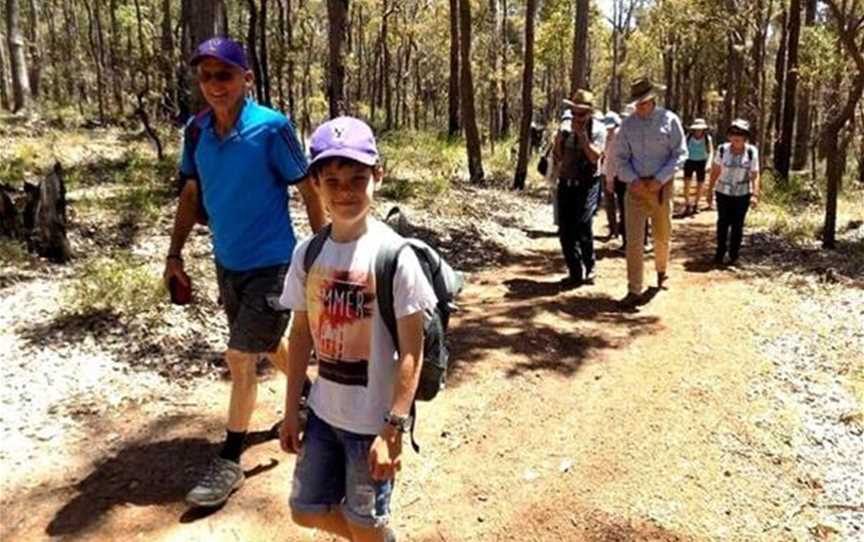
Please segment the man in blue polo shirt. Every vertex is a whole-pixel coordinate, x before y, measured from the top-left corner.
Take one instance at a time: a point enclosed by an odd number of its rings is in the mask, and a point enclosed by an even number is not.
[[[283,336],[291,314],[274,309],[272,301],[279,297],[296,241],[288,207],[289,185],[297,186],[304,202],[313,231],[324,225],[324,211],[316,192],[306,180],[307,160],[290,121],[280,113],[261,106],[245,97],[253,81],[242,45],[226,38],[213,38],[200,44],[190,63],[196,69],[201,92],[209,107],[192,119],[186,127],[180,173],[182,187],[164,274],[168,287],[189,287],[188,277],[183,270],[182,249],[194,224],[205,219],[211,229],[220,295],[229,323],[230,335],[225,355],[232,379],[225,443],[197,486],[187,494],[188,503],[198,506],[218,506],[245,481],[239,459],[257,395],[256,361],[264,355],[287,374],[287,351]]]

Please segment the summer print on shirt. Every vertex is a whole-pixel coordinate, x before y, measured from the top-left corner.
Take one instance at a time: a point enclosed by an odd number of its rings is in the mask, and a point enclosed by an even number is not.
[[[310,326],[320,364],[319,377],[344,385],[367,387],[368,383],[368,372],[372,339],[372,321],[375,303],[375,277],[369,270],[359,271],[345,271],[316,265],[307,276],[309,297],[307,301]]]

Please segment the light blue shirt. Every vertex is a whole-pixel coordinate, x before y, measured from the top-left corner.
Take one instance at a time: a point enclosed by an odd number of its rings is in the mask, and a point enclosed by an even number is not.
[[[652,177],[664,183],[669,182],[686,160],[688,155],[684,131],[679,117],[674,113],[657,106],[648,118],[642,119],[635,113],[624,119],[618,132],[614,152],[617,174],[620,180],[630,183],[640,178]]]
[[[209,216],[209,227],[212,233],[215,259],[222,267],[234,271],[246,271],[290,262],[295,243],[295,237],[288,206],[288,186],[302,181],[306,174],[307,160],[291,122],[282,114],[246,99],[233,130],[223,139],[216,135],[212,112],[204,112],[192,119],[201,129],[199,141],[192,154],[184,147],[180,169],[182,174],[198,178],[203,196],[204,206]]]

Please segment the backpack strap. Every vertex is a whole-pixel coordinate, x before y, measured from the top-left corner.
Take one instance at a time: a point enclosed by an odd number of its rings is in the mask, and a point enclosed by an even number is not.
[[[305,274],[308,274],[315,261],[322,250],[325,243],[330,234],[332,228],[332,224],[328,223],[315,234],[311,240],[304,255],[304,259],[303,266]]]
[[[397,323],[395,312],[394,282],[400,253],[411,243],[404,241],[397,244],[393,243],[382,245],[379,249],[375,262],[376,294],[381,317],[393,341],[398,356],[400,354]],[[410,437],[411,445],[416,454],[421,450],[414,437],[414,429],[416,421],[416,401],[412,401],[410,412],[411,420]]]
[[[376,295],[382,319],[393,341],[397,354],[399,354],[399,347],[397,323],[395,313],[395,298],[393,290],[399,255],[409,244],[406,240],[398,244],[392,243],[385,244],[380,247],[375,261]]]

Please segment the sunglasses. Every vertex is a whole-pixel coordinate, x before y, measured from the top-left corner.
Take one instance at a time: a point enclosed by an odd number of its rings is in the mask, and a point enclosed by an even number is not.
[[[197,75],[198,81],[201,83],[207,83],[213,80],[220,82],[229,82],[234,79],[235,75],[231,70],[220,70],[214,72],[200,71]]]

